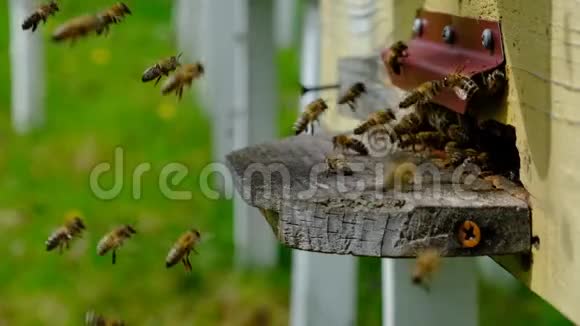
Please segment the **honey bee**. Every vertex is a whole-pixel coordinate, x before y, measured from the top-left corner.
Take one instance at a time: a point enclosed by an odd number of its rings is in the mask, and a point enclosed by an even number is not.
[[[396,119],[395,115],[391,109],[387,109],[381,111],[375,112],[370,115],[366,121],[356,128],[354,130],[354,134],[357,135],[363,134],[375,126],[383,125],[387,123]]]
[[[397,75],[400,75],[401,71],[401,58],[408,56],[407,49],[408,51],[408,47],[403,41],[399,41],[394,44],[391,47],[386,60],[386,65],[391,71]]]
[[[45,243],[47,252],[59,247],[59,253],[62,253],[63,247],[67,249],[69,248],[70,242],[74,237],[81,237],[83,231],[86,227],[83,221],[80,217],[76,217],[67,220],[64,225],[55,230],[50,236]]]
[[[296,122],[294,123],[293,128],[296,135],[298,135],[305,131],[308,125],[313,123],[314,121],[318,121],[318,119],[323,112],[329,108],[326,103],[323,99],[319,98],[308,104]]]
[[[365,156],[369,154],[369,152],[365,144],[361,142],[361,141],[346,135],[339,135],[333,137],[332,141],[334,148],[340,147],[344,151],[350,149],[357,152],[361,155]]]
[[[102,315],[98,314],[97,315],[94,311],[90,311],[86,313],[85,318],[85,325],[90,326],[124,326],[125,322],[121,320],[114,319],[108,318]]]
[[[446,167],[451,166],[457,166],[459,165],[465,160],[466,156],[464,152],[459,147],[458,143],[453,141],[449,141],[445,146],[444,150],[447,157],[445,161],[445,165]]]
[[[429,291],[429,285],[434,274],[437,270],[440,264],[440,256],[439,252],[435,249],[427,249],[419,253],[417,257],[416,262],[412,275],[411,279],[413,284],[423,287],[427,291]]]
[[[464,162],[465,163],[469,163],[477,165],[484,171],[486,171],[485,174],[489,174],[490,164],[490,157],[488,152],[484,152],[478,151],[474,149],[467,149],[464,151],[466,158]]]
[[[128,225],[124,225],[115,228],[104,236],[97,244],[97,251],[98,255],[102,256],[106,254],[107,252],[112,251],[112,264],[116,264],[116,250],[121,247],[125,240],[129,239],[133,234],[136,234],[136,230],[132,226]]]
[[[25,30],[32,28],[32,33],[36,30],[41,20],[44,23],[46,23],[47,18],[52,15],[55,15],[59,10],[58,4],[55,0],[51,0],[48,4],[42,4],[37,8],[35,12],[26,18],[22,25],[22,29]]]
[[[415,149],[415,144],[417,144],[417,142],[416,138],[414,134],[401,134],[403,135],[399,135],[398,140],[399,138],[399,146],[402,148],[407,148],[412,147],[413,152]]]
[[[397,135],[410,134],[414,133],[419,130],[423,122],[423,117],[415,112],[406,115],[393,127],[394,131]]]
[[[442,90],[446,87],[446,80],[431,80],[423,83],[413,90],[399,103],[399,108],[408,108],[414,104],[421,105],[425,104],[429,102],[435,97],[440,94]]]
[[[443,133],[436,131],[421,131],[416,134],[415,138],[416,142],[426,147],[434,148],[438,149],[443,147],[447,141],[447,137]]]
[[[168,76],[170,72],[174,71],[180,64],[179,60],[182,54],[181,52],[176,56],[172,56],[161,60],[153,66],[146,69],[142,76],[142,82],[148,82],[156,79],[155,84],[156,86],[163,76]]]
[[[169,252],[166,258],[166,267],[168,268],[173,266],[181,260],[185,267],[186,271],[191,271],[192,267],[189,258],[190,252],[192,251],[196,254],[198,254],[194,247],[198,244],[201,238],[199,231],[195,229],[191,229],[181,235],[177,241]]]
[[[416,179],[417,171],[417,166],[414,162],[406,161],[401,159],[397,159],[385,165],[383,173],[384,177],[384,190],[393,189],[401,191],[401,188],[414,184]]]
[[[187,85],[189,88],[194,80],[200,78],[204,73],[204,66],[199,62],[192,64],[188,64],[184,65],[177,69],[175,73],[167,79],[165,83],[162,88],[162,94],[166,95],[172,92],[175,92],[181,101],[183,90],[183,88]]]
[[[326,173],[327,175],[334,174],[342,174],[348,176],[354,174],[348,163],[346,159],[343,155],[335,155],[333,156],[326,156],[326,160],[327,168]]]
[[[352,111],[354,112],[355,110],[355,100],[359,97],[364,93],[366,93],[366,87],[362,82],[358,82],[354,84],[347,90],[347,92],[340,97],[338,101],[338,104],[348,104]]]
[[[461,145],[469,144],[470,140],[470,135],[468,131],[468,130],[457,124],[451,124],[447,129],[447,135],[449,139],[454,141]]]
[[[474,94],[479,90],[479,88],[473,79],[468,76],[461,73],[464,68],[460,66],[455,72],[448,75],[443,79],[444,84],[446,88],[451,88],[461,100],[469,101]]]
[[[71,40],[72,45],[78,38],[83,37],[87,35],[93,31],[98,31],[102,29],[103,23],[102,19],[95,15],[84,15],[72,19],[68,21],[56,28],[52,35],[52,40],[56,42],[67,40]]]
[[[484,80],[484,85],[486,86],[488,94],[493,95],[498,93],[503,89],[505,85],[506,79],[505,73],[501,70],[500,69],[496,69],[491,73],[484,77],[483,82]]]
[[[110,24],[114,23],[116,24],[122,21],[126,14],[132,14],[132,13],[128,6],[122,2],[119,2],[112,5],[111,7],[97,15],[101,22],[101,24],[97,30],[97,34],[99,35],[103,33],[108,34]]]
[[[422,116],[426,123],[433,128],[438,131],[444,134],[447,132],[448,127],[452,124],[457,123],[457,114],[446,108],[433,102],[430,102],[422,105],[416,106],[416,110],[418,114]]]

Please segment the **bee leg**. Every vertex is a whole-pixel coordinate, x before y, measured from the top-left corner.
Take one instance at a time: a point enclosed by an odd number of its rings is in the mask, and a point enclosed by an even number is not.
[[[39,24],[35,23],[34,23],[32,28],[32,32],[33,32],[37,29],[37,25]]]
[[[191,271],[192,270],[192,266],[189,258],[189,253],[184,257],[186,258],[184,258],[187,264],[187,271]]]
[[[112,253],[112,264],[115,264],[116,262],[116,250],[113,250]]]
[[[59,248],[59,254],[62,254],[63,252],[63,246],[62,241],[61,244],[60,242],[58,246]]]
[[[180,87],[178,90],[178,98],[180,102],[182,98],[183,88],[184,87]]]
[[[156,86],[157,86],[157,85],[161,79],[162,77],[162,75],[160,75],[156,80],[155,84],[153,85]]]
[[[347,103],[353,113],[354,111],[355,113],[356,109],[354,105],[354,102],[352,101],[350,101]]]
[[[199,255],[199,254],[196,250],[192,248],[191,250],[197,255]]]

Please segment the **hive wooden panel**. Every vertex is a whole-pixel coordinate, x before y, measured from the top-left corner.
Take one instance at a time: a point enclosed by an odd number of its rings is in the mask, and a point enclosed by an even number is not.
[[[412,154],[400,152],[383,157],[348,156],[355,174],[350,176],[325,175],[324,153],[331,152],[331,141],[326,138],[311,136],[299,136],[250,147],[231,153],[227,158],[237,189],[245,200],[251,205],[262,209],[275,234],[282,243],[293,248],[318,252],[383,257],[413,257],[423,248],[436,247],[445,256],[469,256],[526,253],[530,250],[531,230],[527,203],[514,197],[503,191],[493,189],[490,184],[480,179],[465,179],[472,181],[461,184],[452,182],[452,173],[446,170],[441,173],[441,184],[434,183],[430,173],[425,173],[423,182],[415,187],[404,188],[400,191],[384,190],[382,171],[396,162],[411,160],[426,171],[435,167]],[[475,248],[464,248],[457,237],[459,227],[466,220],[472,220],[481,228],[482,241]]]

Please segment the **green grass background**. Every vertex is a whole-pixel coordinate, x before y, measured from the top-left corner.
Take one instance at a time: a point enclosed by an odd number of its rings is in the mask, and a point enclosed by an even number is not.
[[[281,261],[277,269],[236,271],[233,262],[232,206],[230,201],[211,201],[200,194],[197,176],[204,166],[211,161],[210,123],[198,104],[187,96],[179,103],[173,98],[160,96],[158,90],[139,81],[142,71],[159,57],[176,52],[171,21],[171,0],[129,1],[134,14],[113,28],[108,38],[89,37],[72,46],[48,42],[50,32],[66,18],[105,7],[111,1],[61,0],[61,12],[39,29],[46,41],[46,121],[43,128],[24,136],[13,134],[10,121],[10,75],[7,0],[0,6],[0,86],[0,325],[81,325],[86,311],[92,310],[123,318],[131,325],[252,325],[265,317],[269,325],[287,325],[290,279],[290,251],[280,247]],[[502,321],[515,325],[569,325],[566,319],[523,287],[515,291],[503,290],[482,282],[479,300],[481,304],[479,318],[482,325],[492,325]],[[152,170],[143,177],[143,196],[141,200],[132,200],[130,174],[126,172],[124,189],[119,197],[110,201],[99,200],[90,191],[88,177],[91,168],[99,162],[111,161],[117,145],[125,149],[125,171],[130,171],[141,162],[151,162]],[[298,104],[298,57],[295,49],[278,53],[280,100],[278,108],[280,136],[287,135]],[[358,325],[380,325],[380,259],[360,258]],[[164,266],[165,254],[177,236],[192,225],[213,236],[199,247],[200,256],[192,256],[193,272],[187,275],[180,266],[167,271]],[[44,251],[44,241],[53,229],[73,212],[80,212],[88,224],[88,232],[62,256]],[[171,201],[163,197],[157,186],[157,177],[164,164],[175,161],[188,165],[190,173],[178,189],[195,191],[191,201]],[[121,223],[133,223],[140,232],[119,251],[117,266],[111,266],[110,257],[96,256],[95,245],[104,232]],[[103,186],[112,182],[110,175]]]

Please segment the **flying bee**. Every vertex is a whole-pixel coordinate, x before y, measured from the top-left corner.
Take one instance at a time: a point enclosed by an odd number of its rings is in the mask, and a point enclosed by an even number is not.
[[[306,106],[304,110],[296,122],[294,123],[293,128],[296,135],[298,135],[306,130],[308,124],[313,124],[314,121],[318,121],[319,117],[324,111],[328,109],[326,102],[322,99],[318,98]]]
[[[326,156],[326,159],[325,159],[327,166],[326,174],[342,174],[348,176],[354,174],[348,163],[346,159],[343,155],[333,155],[331,156]]]
[[[177,241],[173,246],[169,252],[166,258],[166,267],[168,268],[173,266],[181,260],[185,267],[186,271],[191,271],[192,269],[191,263],[189,259],[190,252],[192,251],[196,254],[198,254],[194,247],[199,243],[201,237],[200,232],[195,229],[191,229],[182,234]]]
[[[470,77],[462,73],[463,67],[461,66],[456,69],[456,71],[448,75],[443,79],[444,84],[446,88],[451,88],[460,99],[464,101],[469,101],[474,94],[479,90],[479,88],[474,80]]]
[[[82,219],[77,216],[67,220],[64,225],[55,230],[50,236],[45,243],[46,245],[46,250],[50,251],[58,247],[61,254],[63,250],[63,247],[67,249],[69,248],[71,240],[76,237],[81,237],[83,231],[86,227]]]
[[[132,13],[128,6],[122,2],[119,2],[114,4],[109,8],[102,12],[97,15],[102,22],[101,26],[97,30],[97,34],[99,35],[103,33],[108,34],[110,24],[116,24],[122,21],[126,14],[131,15]]]
[[[355,100],[359,97],[364,93],[366,93],[366,87],[362,82],[358,82],[354,84],[346,91],[346,93],[341,96],[338,101],[338,104],[348,104],[352,111],[354,112],[355,110]]]
[[[97,244],[97,251],[98,255],[102,256],[106,254],[107,252],[112,251],[112,263],[115,264],[116,262],[116,250],[122,246],[125,240],[129,239],[134,234],[136,234],[136,230],[132,226],[128,225],[124,225],[115,228],[104,236]]]
[[[147,68],[144,72],[142,76],[142,82],[149,82],[156,78],[155,84],[156,86],[163,76],[168,76],[170,72],[174,71],[180,64],[179,60],[182,54],[181,52],[176,56],[172,56],[161,60],[151,67]]]
[[[358,140],[352,137],[345,135],[339,135],[333,137],[332,141],[334,148],[340,147],[344,151],[350,149],[357,152],[361,155],[365,156],[369,154],[369,152],[365,144]]]
[[[82,37],[87,35],[91,32],[100,30],[102,28],[103,24],[102,20],[97,16],[95,15],[84,15],[72,19],[68,21],[56,28],[52,35],[52,40],[56,42],[67,40],[71,40],[71,45],[75,42],[77,38]]]
[[[384,182],[383,186],[385,190],[393,189],[397,191],[403,191],[403,188],[414,184],[416,180],[417,170],[417,166],[414,162],[410,161],[405,161],[403,156],[395,159],[384,165],[383,175],[384,177]]]
[[[88,326],[124,326],[125,322],[121,320],[114,319],[108,318],[102,315],[98,314],[97,315],[94,311],[90,311],[86,313],[85,318],[85,325]]]
[[[387,55],[386,64],[391,71],[397,75],[400,75],[401,71],[401,58],[408,56],[407,49],[408,51],[408,47],[403,41],[399,41],[391,46],[390,50]]]
[[[193,80],[200,78],[204,73],[205,67],[199,62],[195,62],[197,63],[183,65],[178,68],[173,75],[169,77],[165,83],[162,88],[162,94],[166,95],[172,92],[175,92],[181,101],[184,86],[191,87]]]
[[[357,135],[363,134],[369,130],[373,127],[383,125],[387,123],[396,119],[395,115],[391,109],[387,109],[381,111],[375,112],[370,115],[366,121],[354,129],[354,134]]]
[[[435,97],[441,93],[446,86],[445,80],[431,80],[423,83],[416,88],[411,91],[399,104],[399,108],[408,108],[414,104],[421,105],[425,104],[429,102]]]
[[[47,18],[52,15],[55,15],[59,10],[58,4],[55,0],[51,0],[48,4],[41,4],[35,11],[35,12],[26,18],[22,25],[22,29],[25,30],[32,28],[32,33],[36,30],[41,20],[44,23],[46,23]]]
[[[433,275],[437,270],[440,264],[440,256],[439,252],[435,249],[426,249],[418,254],[415,266],[413,270],[411,279],[413,284],[423,287],[427,291],[429,291],[429,285],[432,279]]]
[[[499,93],[503,89],[505,85],[506,79],[505,73],[500,69],[496,69],[491,73],[484,77],[483,81],[487,89],[488,94],[493,95]]]

